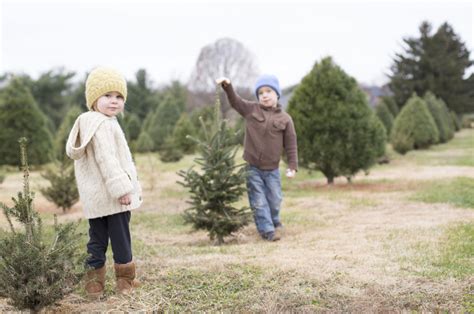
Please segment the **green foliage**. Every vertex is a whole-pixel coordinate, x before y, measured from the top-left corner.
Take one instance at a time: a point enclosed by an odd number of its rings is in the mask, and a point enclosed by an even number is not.
[[[141,129],[141,123],[139,118],[136,114],[132,113],[130,114],[125,114],[123,120],[123,129],[128,141],[136,141],[139,137]]]
[[[403,155],[408,151],[414,149],[419,149],[428,148],[429,146],[438,142],[439,133],[434,120],[428,109],[425,101],[414,94],[408,101],[394,121],[394,124],[391,135],[391,142],[395,150]]]
[[[150,136],[154,143],[153,151],[162,150],[165,140],[168,136],[172,135],[175,125],[179,119],[182,112],[180,103],[175,102],[175,99],[168,95],[165,98],[156,111],[150,113],[151,117],[146,119],[144,129]]]
[[[394,119],[398,114],[399,112],[399,108],[394,98],[390,96],[383,96],[381,102],[385,103],[385,104],[390,111]]]
[[[455,132],[460,131],[462,127],[461,121],[457,114],[453,111],[451,111],[449,112],[451,117],[453,126],[454,126]]]
[[[0,183],[1,185],[4,181],[6,177],[6,173],[2,170],[0,170]]]
[[[55,158],[59,160],[63,160],[63,159],[67,158],[65,151],[66,144],[69,133],[73,126],[75,121],[82,111],[79,107],[73,105],[69,110],[63,120],[57,131],[54,141]]]
[[[183,152],[181,150],[176,144],[171,136],[169,136],[165,141],[165,142],[161,151],[160,152],[160,160],[163,162],[176,162],[180,160],[183,156]]]
[[[332,183],[335,177],[340,176],[352,177],[359,170],[367,171],[375,162],[379,154],[385,138],[385,131],[382,125],[376,122],[375,115],[369,107],[364,93],[359,89],[356,80],[349,76],[328,57],[315,65],[310,73],[304,77],[300,85],[296,88],[288,106],[288,111],[293,118],[298,138],[300,165],[321,171],[328,178],[328,183]]]
[[[5,88],[1,91],[0,104],[0,164],[17,165],[19,159],[18,152],[14,148],[19,137],[25,137],[29,139],[31,143],[30,148],[30,160],[31,164],[43,164],[48,162],[53,148],[52,136],[47,127],[47,119],[36,104],[29,90],[20,79],[13,77]]]
[[[187,113],[183,113],[177,123],[173,131],[173,139],[174,143],[182,152],[186,154],[191,154],[195,152],[196,146],[196,142],[188,138],[188,136],[194,136],[196,131]]]
[[[153,151],[154,143],[152,139],[149,134],[145,131],[142,131],[136,143],[135,147],[137,152],[142,152],[140,153],[149,152]]]
[[[435,34],[431,36],[431,25],[427,22],[423,22],[420,26],[420,36],[416,38],[408,38],[404,39],[406,46],[404,53],[396,54],[392,68],[391,81],[389,85],[394,94],[394,99],[402,107],[415,91],[418,95],[422,95],[431,90],[436,96],[444,100],[449,108],[457,113],[474,112],[474,73],[467,78],[463,77],[474,62],[470,59],[470,52],[448,23],[442,24],[437,30]]]
[[[451,117],[448,110],[443,102],[435,97],[435,95],[430,92],[427,92],[424,97],[424,99],[433,118],[436,124],[437,128],[439,132],[439,142],[444,143],[448,141],[453,138],[454,134],[454,129],[452,125]]]
[[[126,106],[127,111],[139,117],[139,121],[143,121],[147,115],[151,112],[156,110],[161,99],[161,96],[157,92],[153,90],[148,74],[145,69],[140,69],[135,73],[135,82],[127,82],[128,88],[128,93],[127,97]]]
[[[0,244],[0,297],[9,298],[11,304],[19,309],[28,309],[37,311],[60,300],[67,294],[73,291],[75,285],[84,273],[84,256],[77,253],[82,239],[76,231],[78,224],[73,222],[60,226],[55,219],[54,230],[54,235],[49,241],[43,233],[42,223],[38,214],[33,208],[33,195],[29,188],[29,173],[26,149],[26,139],[22,138],[20,142],[21,148],[21,163],[24,174],[24,181],[23,192],[19,192],[17,199],[13,198],[14,204],[12,208],[0,202],[0,205],[10,225],[11,232],[3,235]],[[24,227],[24,232],[14,229],[12,222],[13,217]]]
[[[461,123],[463,128],[474,128],[474,113],[472,114],[466,114],[462,115],[462,123]]]
[[[385,102],[381,101],[377,105],[375,109],[376,113],[376,114],[385,127],[386,133],[388,135],[390,135],[391,129],[393,125],[393,123],[394,117],[391,112],[388,108]]]
[[[206,137],[202,140],[195,139],[200,156],[194,160],[201,170],[197,171],[192,167],[185,171],[181,170],[177,173],[185,180],[178,183],[189,189],[191,195],[190,208],[186,209],[184,216],[186,223],[191,223],[196,230],[204,229],[208,231],[211,240],[216,238],[219,244],[223,243],[225,237],[239,230],[248,224],[251,217],[251,213],[249,207],[236,208],[232,205],[241,198],[245,190],[246,171],[244,165],[236,165],[235,158],[238,148],[235,144],[235,139],[228,130],[227,123],[219,118],[220,105],[217,94],[215,110],[216,123],[212,129],[207,129],[203,122],[202,127]]]
[[[54,165],[47,168],[45,172],[41,174],[43,178],[50,182],[50,187],[45,187],[40,189],[41,192],[47,199],[55,204],[65,212],[73,206],[79,199],[79,195],[76,183],[73,164],[65,157],[60,161],[56,161]]]
[[[205,130],[210,129],[215,125],[214,110],[212,106],[207,106],[200,109],[196,109],[191,113],[190,118],[191,122],[193,126],[196,131],[195,137],[200,138],[205,138]],[[204,122],[205,127],[201,126]]]

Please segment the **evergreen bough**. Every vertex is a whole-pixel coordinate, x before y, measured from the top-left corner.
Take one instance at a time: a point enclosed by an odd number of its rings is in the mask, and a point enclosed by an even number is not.
[[[241,198],[245,191],[246,169],[243,164],[236,165],[235,158],[239,146],[235,145],[235,135],[228,131],[227,122],[219,117],[220,105],[218,90],[216,92],[215,117],[215,125],[209,130],[201,118],[204,140],[193,138],[197,145],[197,151],[200,156],[193,160],[201,168],[197,172],[193,166],[186,171],[182,170],[177,173],[184,178],[184,182],[177,182],[190,190],[191,195],[190,208],[186,209],[184,216],[185,222],[193,225],[194,229],[207,231],[211,240],[217,239],[218,244],[222,244],[225,237],[239,230],[248,224],[251,218],[251,210],[247,207],[235,208],[234,204]]]
[[[40,217],[33,207],[34,194],[30,192],[29,183],[29,172],[26,149],[27,139],[23,137],[20,141],[21,151],[21,164],[24,174],[23,192],[19,192],[17,198],[12,198],[14,204],[11,208],[2,202],[0,205],[9,223],[11,232],[3,234],[0,243],[0,296],[9,299],[11,304],[19,309],[26,309],[37,311],[63,298],[66,294],[70,293],[85,271],[84,262],[85,256],[77,253],[80,252],[81,238],[76,231],[78,223],[71,222],[63,225],[58,224],[55,215],[53,234],[51,238],[43,233],[43,225]],[[24,227],[23,231],[16,230],[13,225],[12,218],[16,219]]]

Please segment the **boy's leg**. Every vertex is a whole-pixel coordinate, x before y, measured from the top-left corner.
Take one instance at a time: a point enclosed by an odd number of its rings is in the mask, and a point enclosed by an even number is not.
[[[95,269],[98,269],[105,265],[106,257],[106,253],[108,245],[108,226],[106,217],[99,217],[101,218],[89,219],[89,241],[87,245],[87,251],[90,255],[87,260],[87,265]]]
[[[267,172],[265,179],[265,193],[270,210],[272,220],[274,227],[278,227],[282,225],[280,219],[280,211],[282,199],[282,195],[280,174],[279,169],[275,169],[275,170]]]
[[[106,217],[109,225],[108,232],[108,236],[110,237],[112,248],[114,261],[118,264],[126,264],[132,261],[131,237],[130,235],[129,224],[131,215],[130,211],[127,211],[112,215]]]
[[[262,236],[270,232],[274,232],[274,228],[271,217],[270,210],[265,193],[265,184],[263,178],[263,172],[257,168],[249,165],[247,181],[247,186],[249,201],[251,207],[253,212],[256,225],[258,231]]]

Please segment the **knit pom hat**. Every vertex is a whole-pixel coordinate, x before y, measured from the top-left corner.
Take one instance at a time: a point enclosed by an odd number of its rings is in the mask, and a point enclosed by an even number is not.
[[[105,67],[98,67],[91,71],[86,81],[85,86],[85,91],[86,101],[87,106],[91,111],[92,106],[97,99],[103,95],[108,92],[117,92],[121,94],[124,98],[124,103],[127,97],[127,87],[125,78],[117,71],[113,69]]]
[[[263,75],[258,78],[258,79],[255,85],[255,93],[258,100],[258,91],[261,87],[266,86],[267,86],[273,89],[276,93],[279,99],[281,95],[281,91],[278,79],[275,75]]]

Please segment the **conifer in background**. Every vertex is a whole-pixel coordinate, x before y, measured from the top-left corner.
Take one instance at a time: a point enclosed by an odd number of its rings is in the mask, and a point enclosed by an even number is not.
[[[402,154],[414,149],[421,149],[426,148],[438,142],[439,138],[439,132],[435,122],[424,100],[414,94],[407,102],[398,115],[395,120],[391,135],[391,143],[396,151]]]
[[[385,102],[381,101],[377,105],[375,109],[376,114],[385,127],[386,133],[388,135],[390,135],[391,129],[393,125],[394,117]]]
[[[0,205],[10,225],[10,232],[3,234],[0,243],[0,296],[8,299],[11,304],[19,309],[26,309],[37,311],[56,302],[72,291],[82,276],[85,270],[84,266],[85,256],[81,253],[82,238],[76,231],[78,223],[72,222],[61,225],[57,223],[56,216],[52,237],[46,235],[43,231],[43,225],[39,214],[34,210],[33,203],[34,194],[29,189],[29,172],[26,148],[27,139],[23,137],[20,141],[21,151],[21,164],[24,174],[24,180],[23,191],[18,193],[17,198],[12,198],[13,202],[12,208],[1,202]],[[14,229],[12,219],[16,219],[21,225],[23,230]]]
[[[454,128],[452,124],[451,117],[448,110],[445,105],[441,100],[437,99],[435,95],[431,92],[427,92],[423,97],[432,116],[436,124],[437,128],[439,132],[439,143],[444,143],[448,141],[453,138],[454,134]]]
[[[236,134],[229,132],[227,122],[220,118],[220,108],[219,95],[217,90],[215,108],[214,112],[215,118],[215,123],[212,128],[208,128],[201,118],[204,139],[195,139],[199,156],[194,160],[199,169],[195,171],[194,166],[186,171],[181,170],[177,173],[185,180],[179,183],[189,190],[191,194],[190,208],[186,209],[184,216],[185,221],[193,225],[194,229],[207,231],[211,240],[217,239],[218,244],[222,244],[225,238],[248,224],[251,218],[251,210],[247,207],[236,208],[235,203],[240,200],[245,191],[246,169],[243,164],[239,165],[234,160],[238,149],[235,138]]]
[[[14,165],[17,166],[19,158],[18,151],[13,148],[17,146],[16,139],[23,136],[31,140],[30,150],[30,163],[36,165],[50,162],[53,145],[52,135],[48,129],[48,120],[38,107],[31,93],[26,85],[18,77],[13,77],[8,84],[2,91],[0,99],[0,164]]]

